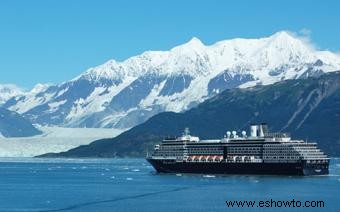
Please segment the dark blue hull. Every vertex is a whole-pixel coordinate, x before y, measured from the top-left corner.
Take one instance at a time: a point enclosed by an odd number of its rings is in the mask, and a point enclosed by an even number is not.
[[[328,174],[328,163],[324,164],[306,164],[305,162],[289,163],[237,163],[215,162],[188,162],[184,161],[178,162],[174,160],[164,160],[147,158],[148,162],[155,168],[157,172],[166,173],[189,173],[212,174],[238,174],[261,175],[324,175]]]

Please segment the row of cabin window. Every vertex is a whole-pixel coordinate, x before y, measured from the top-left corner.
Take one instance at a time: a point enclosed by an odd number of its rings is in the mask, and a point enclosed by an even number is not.
[[[261,150],[227,150],[228,153],[257,153],[257,154],[261,153]]]
[[[164,156],[162,157],[171,156],[175,156],[173,157],[179,156],[183,156],[183,154],[168,154],[165,153],[161,154],[157,154],[154,156]]]
[[[193,153],[197,153],[210,152],[214,152],[223,153],[223,151],[217,150],[199,150],[201,151],[195,150],[190,150],[186,152]]]
[[[236,151],[235,150],[243,151],[248,150],[253,150],[260,151],[264,148],[258,147],[228,147],[227,150],[230,151],[228,150],[234,151],[232,150]]]
[[[262,158],[267,159],[299,159],[299,157],[295,156],[270,156],[272,157],[268,156],[265,156]]]
[[[207,150],[205,151],[210,150],[217,150],[215,151],[219,150],[223,150],[220,148],[204,148],[196,147],[194,148],[187,148],[190,152],[190,150],[194,151],[192,150],[198,151],[202,151]]]

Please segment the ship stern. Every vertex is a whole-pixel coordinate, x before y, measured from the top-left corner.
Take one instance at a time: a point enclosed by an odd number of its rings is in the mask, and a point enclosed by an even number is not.
[[[329,164],[330,160],[328,158],[327,160],[317,161],[311,161],[309,160],[303,161],[303,175],[307,176],[310,175],[328,175],[329,173]]]

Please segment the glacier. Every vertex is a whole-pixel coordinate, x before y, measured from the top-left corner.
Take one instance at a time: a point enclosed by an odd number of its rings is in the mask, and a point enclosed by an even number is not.
[[[57,153],[69,150],[70,149],[75,148],[81,145],[85,145],[99,139],[115,137],[126,130],[114,129],[85,128],[71,128],[55,127],[37,126],[39,130],[40,130],[44,133],[36,136],[26,137],[6,138],[0,135],[0,157],[32,157],[52,152]]]

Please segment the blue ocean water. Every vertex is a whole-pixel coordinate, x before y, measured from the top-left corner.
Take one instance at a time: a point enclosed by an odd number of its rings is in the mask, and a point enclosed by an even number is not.
[[[340,211],[340,159],[331,159],[330,175],[326,176],[301,177],[291,176],[242,176],[238,175],[226,176],[178,174],[157,174],[149,164],[143,159],[57,159],[0,159],[0,211],[163,211],[226,211],[230,210],[243,211],[285,211],[289,210],[298,211]],[[236,208],[227,208],[226,200],[244,200],[265,201],[271,199],[275,201],[285,200],[306,201],[324,201],[324,208],[286,208],[282,207],[272,208]]]

